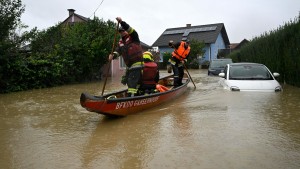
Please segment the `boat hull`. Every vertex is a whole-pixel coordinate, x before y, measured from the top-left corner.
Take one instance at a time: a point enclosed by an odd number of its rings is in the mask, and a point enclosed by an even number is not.
[[[140,112],[146,109],[149,109],[171,100],[177,97],[185,92],[187,88],[187,84],[189,83],[189,79],[186,78],[185,82],[182,86],[175,88],[169,90],[164,92],[155,93],[147,95],[131,97],[125,97],[127,90],[117,92],[108,94],[103,96],[93,96],[86,93],[82,93],[80,99],[81,106],[85,108],[89,111],[94,112],[105,115],[116,116],[124,116]],[[167,85],[168,79],[162,79],[160,84]],[[115,96],[112,99],[111,96]]]

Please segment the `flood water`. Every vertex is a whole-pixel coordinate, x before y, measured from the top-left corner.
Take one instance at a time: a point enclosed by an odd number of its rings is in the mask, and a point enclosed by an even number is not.
[[[167,169],[181,168],[186,169],[218,169],[222,168],[251,169],[255,168],[274,169],[300,169],[300,88],[284,85],[284,91],[279,93],[265,93],[235,92],[225,91],[218,83],[219,77],[207,77],[207,70],[189,70],[197,87],[195,91],[191,82],[188,91],[178,98],[171,102],[124,118],[110,118],[87,111],[80,106],[79,98],[82,91],[101,96],[103,82],[72,85],[0,95],[0,168],[7,169],[56,169],[60,168],[69,169]],[[125,87],[116,78],[107,80],[105,92],[115,91]]]

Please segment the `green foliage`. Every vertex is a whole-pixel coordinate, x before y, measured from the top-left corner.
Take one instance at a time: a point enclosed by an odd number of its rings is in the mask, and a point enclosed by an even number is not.
[[[294,20],[287,23],[283,26],[281,26],[276,30],[271,31],[253,39],[251,42],[244,46],[238,51],[231,53],[230,56],[234,62],[240,61],[245,62],[253,62],[262,63],[269,67],[272,72],[276,72],[280,73],[279,81],[283,82],[300,87],[300,75],[299,77],[300,69],[300,14],[299,17]]]
[[[13,90],[18,90],[24,86],[20,85],[13,85],[19,82],[20,74],[21,70],[25,70],[23,59],[24,55],[17,49],[21,44],[22,38],[17,35],[15,31],[18,27],[22,27],[20,20],[20,15],[24,12],[24,8],[22,5],[21,0],[1,0],[0,3],[0,64],[0,93],[7,91]]]
[[[5,39],[10,38],[9,36],[20,24],[20,19],[21,15],[24,11],[24,6],[22,6],[21,0],[1,0],[0,3],[0,38],[2,42]]]
[[[105,22],[96,18],[85,23],[79,23],[69,26],[59,24],[39,33],[36,38],[32,42],[32,56],[35,58],[47,59],[51,64],[50,70],[56,72],[55,76],[58,72],[60,81],[55,82],[58,84],[77,82],[100,78],[101,76],[100,68],[107,62],[107,58],[112,43],[113,45],[113,37],[115,29],[115,25],[112,21]]]
[[[20,17],[24,10],[20,0],[2,0],[0,8],[1,15],[0,30],[0,60],[1,64],[0,71],[0,93],[2,93],[55,86],[59,85],[96,79],[101,79],[101,68],[107,61],[107,57],[112,47],[116,24],[111,21],[104,22],[96,17],[84,23],[78,23],[71,25],[58,24],[45,30],[39,31],[35,28],[29,31],[25,31],[20,37],[15,33],[17,28],[22,28],[25,26],[20,23]],[[24,50],[20,47],[30,42],[31,51]]]
[[[170,58],[172,57],[172,53],[168,52],[164,52],[166,53],[163,53],[163,66],[166,67]]]
[[[198,58],[204,54],[203,48],[205,47],[205,43],[203,42],[199,42],[198,40],[192,39],[190,42],[191,51],[190,52],[188,60],[186,64],[186,65],[188,68],[199,69],[199,62]]]

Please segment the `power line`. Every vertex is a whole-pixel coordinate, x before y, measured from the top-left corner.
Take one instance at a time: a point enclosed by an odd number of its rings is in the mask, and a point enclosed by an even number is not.
[[[95,16],[95,14],[98,9],[99,9],[102,4],[104,0],[102,0],[100,4],[98,6],[94,12],[89,18],[94,14],[94,18]]]

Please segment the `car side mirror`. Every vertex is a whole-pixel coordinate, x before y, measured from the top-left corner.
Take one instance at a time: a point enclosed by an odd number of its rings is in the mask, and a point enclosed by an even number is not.
[[[219,73],[219,75],[217,76],[224,78],[225,78],[225,73]]]
[[[273,75],[275,78],[280,76],[280,74],[276,72],[274,72]]]

